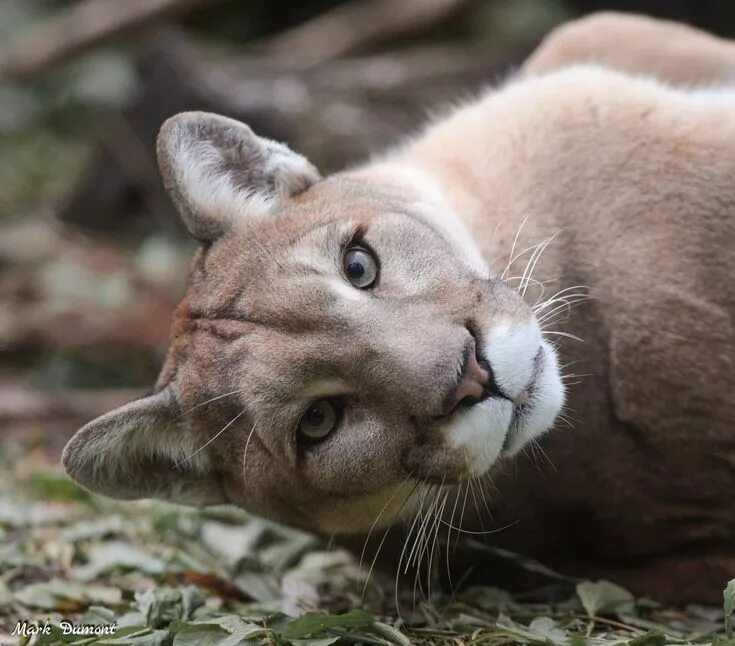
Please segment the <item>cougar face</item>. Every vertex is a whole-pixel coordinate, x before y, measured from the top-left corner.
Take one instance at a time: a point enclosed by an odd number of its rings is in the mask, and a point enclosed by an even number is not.
[[[78,432],[65,450],[64,463],[71,476],[87,488],[119,498],[161,497],[191,504],[230,502],[263,516],[329,533],[352,532],[387,524],[411,506],[411,495],[424,484],[450,484],[485,472],[551,426],[564,400],[555,352],[543,338],[532,311],[515,291],[491,276],[445,206],[416,190],[367,181],[359,172],[322,179],[305,159],[279,144],[256,137],[245,125],[214,115],[187,112],[166,122],[159,139],[159,157],[164,179],[191,233],[201,240],[186,295],[175,313],[171,347],[155,393],[95,420]]]

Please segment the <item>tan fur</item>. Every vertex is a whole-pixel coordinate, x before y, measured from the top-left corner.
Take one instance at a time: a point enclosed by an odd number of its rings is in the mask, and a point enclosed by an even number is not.
[[[502,222],[494,240],[482,250],[489,256],[507,256],[508,243],[526,217],[519,247],[561,230],[535,273],[538,280],[559,279],[551,288],[588,284],[594,297],[551,328],[582,336],[584,345],[562,338],[561,356],[572,372],[589,375],[570,388],[568,405],[574,429],[550,435],[543,446],[554,466],[540,472],[526,460],[496,479],[492,494],[495,526],[516,525],[490,538],[493,542],[539,558],[564,570],[614,578],[638,591],[674,601],[716,599],[721,586],[735,571],[735,516],[731,497],[735,487],[735,208],[735,97],[724,94],[735,70],[734,45],[684,26],[635,16],[604,14],[574,22],[551,34],[525,66],[524,75],[550,74],[512,87],[442,124],[414,149],[416,158],[442,178],[479,241],[490,239],[493,215]],[[642,78],[659,76],[695,90],[687,93],[596,67],[554,70],[576,61],[598,61]],[[450,142],[463,131],[478,145],[457,165]]]
[[[684,87],[697,87],[711,85],[731,85],[735,80],[733,61],[735,57],[735,43],[680,23],[655,19],[640,15],[605,12],[593,14],[566,24],[553,31],[523,65],[523,74],[539,75],[554,71],[570,64],[593,63],[625,72],[635,76],[650,76],[665,82]]]
[[[574,362],[572,372],[592,374],[569,389],[569,409],[575,428],[553,432],[543,444],[556,470],[540,473],[525,459],[494,461],[493,526],[515,525],[491,540],[580,574],[613,576],[642,592],[680,600],[716,590],[734,568],[735,404],[735,101],[723,95],[676,90],[636,73],[693,85],[726,81],[735,66],[732,45],[680,26],[608,15],[574,23],[551,36],[529,62],[520,79],[460,109],[396,151],[367,166],[319,181],[314,177],[273,206],[274,217],[239,220],[247,205],[219,201],[217,214],[198,214],[190,227],[209,235],[211,221],[231,223],[197,254],[186,297],[176,312],[171,348],[157,388],[176,398],[185,445],[205,446],[208,476],[179,463],[171,476],[221,482],[225,499],[272,518],[331,532],[366,530],[382,513],[381,526],[400,514],[401,503],[425,480],[450,482],[466,477],[471,448],[453,449],[440,413],[470,327],[477,326],[509,385],[514,357],[504,358],[499,350],[516,347],[518,370],[527,362],[538,284],[528,288],[525,305],[509,282],[483,278],[480,256],[500,275],[513,253],[553,237],[532,274],[550,292],[584,284],[594,298],[555,318],[547,337],[559,343],[561,363]],[[322,450],[302,451],[292,434],[304,399],[326,392],[355,398],[346,423]],[[352,293],[335,266],[342,242],[363,229],[381,261],[381,291],[373,295]],[[103,456],[86,453],[84,443],[102,433],[94,421],[73,440],[64,457],[68,470],[83,484],[110,493],[89,474],[100,474]],[[577,60],[596,60],[623,72],[590,65],[551,71]],[[530,251],[510,267],[512,275],[521,275]],[[643,32],[645,45],[619,48],[619,42],[639,42]],[[695,572],[701,587],[683,585]],[[119,494],[140,496],[139,485]],[[583,337],[579,344],[555,332]],[[500,349],[491,340],[504,333]]]

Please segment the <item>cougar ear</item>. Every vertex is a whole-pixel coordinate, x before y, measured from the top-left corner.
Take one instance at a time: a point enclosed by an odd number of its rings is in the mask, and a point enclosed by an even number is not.
[[[204,452],[195,453],[198,447],[180,420],[180,408],[173,388],[168,387],[158,393],[133,401],[92,421],[77,432],[65,447],[62,460],[66,472],[76,483],[93,492],[120,499],[159,498],[185,504],[201,506],[226,502],[221,482]]]
[[[258,136],[245,124],[216,114],[201,112],[185,112],[170,118],[162,125],[157,142],[158,161],[164,183],[190,232],[201,241],[211,241],[226,231],[237,218],[270,211],[280,200],[294,195],[306,189],[319,179],[319,174],[310,162],[284,145]]]

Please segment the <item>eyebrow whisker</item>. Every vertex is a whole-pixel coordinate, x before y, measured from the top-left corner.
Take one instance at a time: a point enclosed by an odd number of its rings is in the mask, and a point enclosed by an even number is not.
[[[187,457],[175,463],[174,468],[178,468],[184,463],[189,461],[213,442],[228,428],[248,411],[244,408],[217,433],[200,447]]]
[[[236,394],[244,392],[248,389],[242,388],[219,395],[199,403],[184,411],[182,414],[190,412],[198,408],[223,398]]]

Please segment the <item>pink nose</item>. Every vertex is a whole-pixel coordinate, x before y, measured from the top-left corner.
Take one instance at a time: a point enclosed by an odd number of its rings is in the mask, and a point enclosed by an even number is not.
[[[444,400],[442,408],[442,415],[450,415],[462,400],[466,400],[470,405],[481,401],[486,394],[488,388],[493,389],[492,376],[488,367],[480,364],[475,353],[475,341],[473,338],[465,349],[462,367],[462,374],[457,383]]]
[[[454,391],[452,399],[452,409],[465,398],[468,397],[480,399],[484,393],[484,387],[490,385],[490,375],[489,371],[481,366],[476,357],[473,345],[467,357],[465,368],[459,383]]]

